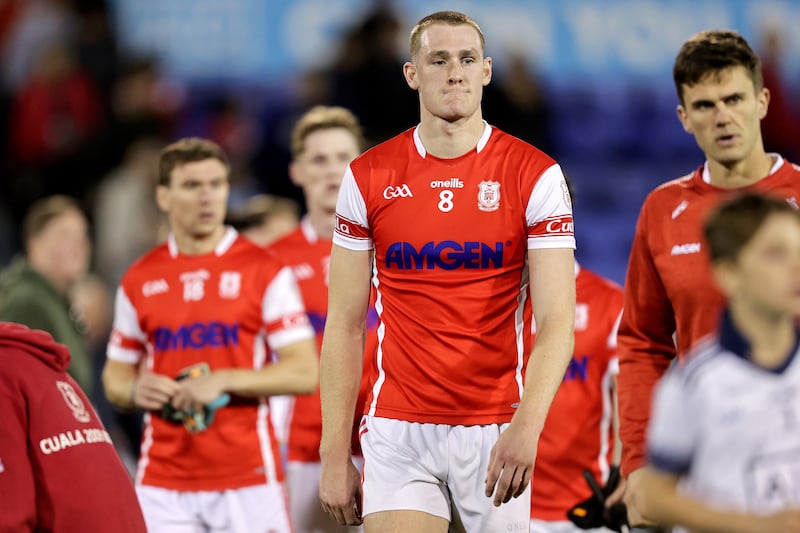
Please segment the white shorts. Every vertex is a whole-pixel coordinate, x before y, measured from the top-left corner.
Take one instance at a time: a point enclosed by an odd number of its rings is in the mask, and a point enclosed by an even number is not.
[[[530,533],[613,533],[611,529],[601,528],[584,530],[579,528],[569,520],[561,521],[547,521],[535,519],[531,519],[530,524]]]
[[[319,490],[321,471],[321,464],[317,462],[296,462],[292,461],[287,464],[287,485],[289,500],[290,517],[296,533],[353,533],[363,531],[363,527],[347,527],[339,525],[336,520],[324,511],[320,501]],[[353,460],[357,468],[361,468],[362,461],[360,457]]]
[[[516,532],[529,530],[530,508],[530,485],[523,495],[495,508],[492,497],[485,497],[485,481],[491,450],[501,433],[509,424],[494,424],[478,426],[457,426],[415,423],[391,419],[366,416],[361,425],[361,444],[364,457],[363,491],[364,495],[363,514],[397,510],[416,510],[446,519],[459,529],[463,523],[463,530],[472,533]]]
[[[267,485],[260,485],[225,491],[177,491],[151,486],[137,486],[136,491],[144,516],[148,533],[265,533],[292,533],[283,484],[275,483]]]

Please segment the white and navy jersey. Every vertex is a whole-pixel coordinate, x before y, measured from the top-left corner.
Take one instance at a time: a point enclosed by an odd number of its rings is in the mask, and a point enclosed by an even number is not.
[[[656,390],[648,438],[648,458],[650,466],[658,470],[683,476],[681,490],[713,507],[760,514],[800,505],[800,361],[797,344],[780,368],[766,369],[748,360],[749,344],[737,331],[726,314],[723,318],[719,335],[700,344],[686,360],[668,371]]]

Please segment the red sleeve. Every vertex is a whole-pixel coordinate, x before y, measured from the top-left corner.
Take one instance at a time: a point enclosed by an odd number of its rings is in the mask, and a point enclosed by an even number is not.
[[[638,222],[630,256],[626,280],[623,313],[618,333],[618,343],[620,370],[618,378],[618,395],[620,418],[620,437],[623,445],[621,464],[623,475],[627,476],[631,471],[643,466],[645,457],[645,436],[651,408],[651,397],[656,383],[667,369],[676,354],[673,337],[676,328],[674,313],[659,272],[654,263],[649,242],[648,210],[646,201]]]
[[[36,524],[36,515],[34,479],[27,451],[27,428],[26,411],[20,391],[3,380],[0,380],[0,439],[0,502],[3,510],[0,514],[0,531],[11,531],[18,532],[33,531]]]

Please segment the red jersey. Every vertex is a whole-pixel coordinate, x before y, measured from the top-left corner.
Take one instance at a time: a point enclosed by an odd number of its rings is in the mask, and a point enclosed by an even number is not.
[[[14,323],[0,322],[0,503],[0,532],[96,532],[145,533],[146,528],[133,485],[113,445],[111,438],[84,393],[66,370],[71,360],[67,346],[55,342],[50,334]]]
[[[328,306],[328,286],[331,240],[320,237],[307,219],[303,219],[299,227],[291,233],[270,245],[269,249],[281,258],[294,271],[310,322],[316,332],[318,349],[321,347]],[[319,450],[322,428],[322,421],[319,386],[313,394],[293,396],[288,423],[288,461],[320,462]],[[378,319],[372,306],[367,318],[367,336],[365,350],[365,359],[374,353],[377,342],[376,329]],[[361,396],[357,405],[362,406],[369,374],[365,365]]]
[[[415,128],[411,129],[361,155],[351,163],[340,187],[334,244],[353,250],[374,250],[374,284],[379,321],[376,363],[377,375],[365,408],[368,415],[425,423],[468,425],[509,422],[521,397],[524,370],[531,347],[528,290],[527,250],[539,248],[574,248],[571,205],[561,169],[550,157],[524,142],[487,125],[475,149],[455,159],[442,159],[427,153]]]
[[[769,176],[747,187],[726,190],[709,184],[707,167],[702,167],[691,174],[658,187],[647,197],[641,211],[635,233],[627,272],[624,309],[618,336],[620,364],[619,388],[620,434],[623,444],[622,471],[627,476],[631,471],[644,465],[646,427],[649,419],[653,388],[676,355],[681,355],[698,340],[716,329],[724,299],[713,283],[707,255],[703,249],[702,225],[710,211],[725,198],[748,191],[760,191],[785,197],[790,204],[797,206],[800,199],[800,168],[778,157]]]
[[[591,491],[583,477],[583,471],[588,468],[598,480],[606,481],[613,457],[614,443],[613,418],[613,379],[618,370],[617,351],[617,328],[622,307],[623,291],[618,285],[584,268],[576,268],[576,314],[574,328],[575,346],[573,355],[551,407],[539,441],[531,494],[531,518],[553,522],[566,520],[566,512],[577,503],[591,496]]]
[[[206,362],[211,371],[224,368],[258,369],[269,363],[268,352],[313,336],[293,273],[272,255],[229,229],[214,252],[198,256],[180,255],[172,238],[134,263],[123,278],[116,296],[114,327],[108,351],[109,359],[135,364],[144,356],[151,372],[175,377],[186,367]],[[282,480],[283,475],[266,399],[233,397],[229,405],[219,410],[212,425],[205,431],[192,433],[153,414],[147,414],[136,483],[183,491],[225,490]]]

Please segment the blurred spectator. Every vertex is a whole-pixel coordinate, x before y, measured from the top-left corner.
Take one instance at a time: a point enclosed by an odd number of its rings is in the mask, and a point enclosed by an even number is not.
[[[762,40],[760,55],[762,59],[762,66],[764,85],[770,92],[769,111],[762,120],[762,128],[765,148],[770,151],[778,152],[788,159],[794,161],[798,160],[800,146],[798,120],[800,116],[797,109],[793,104],[792,97],[784,80],[782,71],[784,60],[784,37],[777,28],[770,28],[765,30]]]
[[[3,40],[2,65],[3,84],[7,90],[14,91],[20,89],[30,78],[41,55],[55,43],[70,43],[77,33],[78,19],[66,0],[26,0],[18,2],[5,2],[11,4],[7,34]]]
[[[166,222],[155,201],[158,156],[164,143],[155,137],[143,137],[129,147],[123,162],[101,181],[93,200],[93,215],[96,247],[95,252],[97,270],[111,286],[115,286],[133,261],[160,241],[159,235],[166,232],[165,226]]]
[[[12,129],[15,156],[23,163],[33,164],[54,162],[77,151],[82,143],[102,125],[102,112],[98,104],[98,94],[92,82],[76,63],[71,51],[63,44],[55,43],[45,49],[40,57],[33,75],[21,88],[13,104]]]
[[[552,150],[549,104],[540,81],[529,65],[528,60],[518,52],[512,52],[507,57],[509,63],[503,74],[494,76],[492,82],[484,88],[484,116],[488,122],[548,153]]]
[[[331,104],[351,109],[360,120],[369,144],[375,144],[395,135],[401,131],[416,125],[419,111],[419,105],[416,93],[403,82],[403,59],[408,52],[402,53],[401,43],[407,41],[402,33],[403,24],[396,13],[382,5],[366,16],[360,24],[354,28],[344,37],[338,60],[334,64],[331,74],[333,82]]]
[[[51,43],[40,56],[34,74],[22,87],[13,100],[11,109],[10,130],[11,161],[19,175],[17,183],[24,186],[16,192],[27,206],[34,198],[53,193],[61,193],[79,197],[91,183],[93,162],[85,157],[88,143],[100,130],[104,121],[98,93],[92,81],[76,63],[71,50],[61,43]]]
[[[330,100],[331,88],[331,78],[325,70],[315,69],[301,74],[291,85],[280,101],[268,106],[260,120],[263,125],[261,145],[255,155],[253,163],[255,172],[269,194],[292,199],[300,206],[301,212],[305,212],[305,198],[301,188],[292,183],[287,170],[292,160],[291,134],[295,124],[306,111],[316,105],[326,104]]]
[[[300,208],[294,200],[288,198],[265,194],[252,196],[243,207],[236,211],[231,211],[226,221],[246,237],[260,246],[264,247],[298,227],[300,219]]]
[[[106,168],[112,168],[122,160],[131,144],[142,137],[157,137],[168,139],[173,136],[176,121],[186,99],[183,88],[166,80],[153,60],[146,58],[139,58],[126,61],[112,88],[111,101],[112,114],[110,124],[104,135],[104,154],[97,154],[106,158],[109,164]]]
[[[244,205],[251,196],[263,192],[261,185],[254,175],[252,163],[258,146],[260,142],[260,129],[258,123],[238,99],[228,96],[217,99],[213,102],[208,125],[208,132],[206,136],[221,146],[228,156],[230,167],[230,192],[228,202],[231,209],[237,209]]]
[[[110,112],[110,94],[120,67],[117,45],[114,29],[105,0],[78,0],[77,5],[77,10],[80,17],[80,31],[77,36],[76,41],[77,57],[79,62],[86,70],[92,78],[102,96],[106,112]]]
[[[65,196],[51,196],[38,201],[28,211],[23,224],[23,241],[26,255],[14,259],[9,267],[0,274],[0,321],[15,322],[48,332],[59,342],[67,345],[73,357],[68,370],[86,393],[92,395],[93,371],[92,364],[77,316],[71,308],[69,293],[71,286],[88,272],[91,249],[86,218],[77,201]]]

